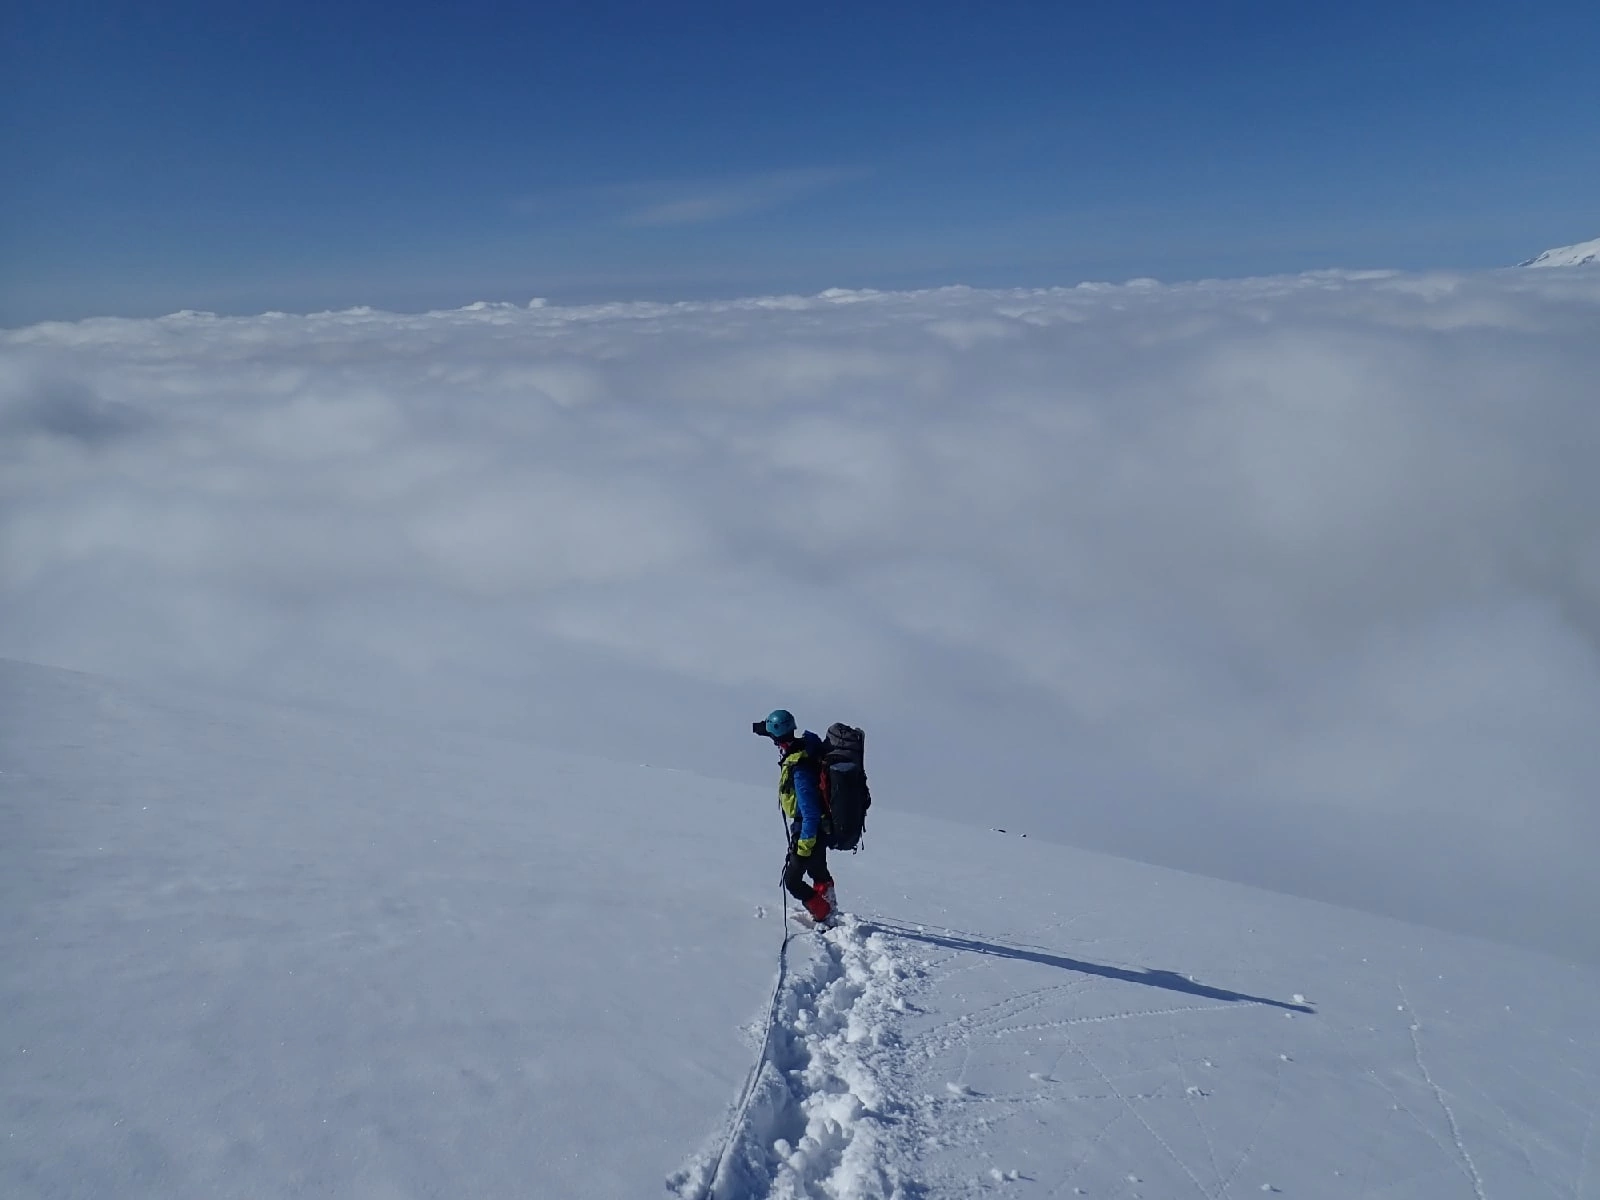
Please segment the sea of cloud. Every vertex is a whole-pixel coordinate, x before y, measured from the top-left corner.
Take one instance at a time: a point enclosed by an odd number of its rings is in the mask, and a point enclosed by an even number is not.
[[[0,656],[393,713],[397,719],[483,728],[724,776],[765,780],[770,766],[748,723],[780,703],[817,728],[836,718],[867,725],[880,800],[1600,959],[1600,885],[1591,863],[1600,828],[1600,270],[1466,274],[1341,273],[1169,286],[1150,282],[1025,291],[842,292],[690,304],[489,305],[411,316],[372,311],[54,323],[0,332]]]

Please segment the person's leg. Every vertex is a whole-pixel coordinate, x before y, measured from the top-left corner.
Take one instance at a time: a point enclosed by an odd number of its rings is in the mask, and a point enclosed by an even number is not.
[[[826,848],[819,842],[809,857],[807,868],[814,885],[814,894],[820,899],[824,916],[832,913],[834,906],[834,882],[828,867],[826,856]],[[814,916],[818,915],[816,907],[807,903]]]
[[[820,888],[825,890],[832,885],[833,880],[827,864],[826,848],[819,840],[808,860],[807,870],[813,882]]]
[[[809,904],[815,894],[815,890],[805,882],[804,876],[808,865],[808,859],[797,855],[791,846],[784,868],[783,883],[789,894],[803,904]]]

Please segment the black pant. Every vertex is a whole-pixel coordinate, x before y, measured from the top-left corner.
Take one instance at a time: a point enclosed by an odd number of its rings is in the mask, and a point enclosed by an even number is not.
[[[828,869],[826,858],[826,849],[820,838],[809,855],[800,857],[795,851],[795,840],[792,835],[789,850],[785,864],[782,881],[788,892],[803,904],[809,901],[815,893],[815,889],[804,881],[804,876],[808,873],[816,884],[832,883],[832,877]]]

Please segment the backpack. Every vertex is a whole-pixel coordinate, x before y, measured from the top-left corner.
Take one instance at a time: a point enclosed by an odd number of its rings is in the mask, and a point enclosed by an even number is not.
[[[820,773],[825,802],[829,815],[826,843],[829,849],[841,851],[858,849],[863,835],[867,811],[872,802],[864,769],[864,730],[836,722],[828,727],[823,748],[823,768]]]

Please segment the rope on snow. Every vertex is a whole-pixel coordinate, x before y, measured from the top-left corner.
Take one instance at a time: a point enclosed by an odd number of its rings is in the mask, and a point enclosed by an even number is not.
[[[778,1005],[787,973],[787,952],[794,933],[788,922],[788,893],[780,877],[780,921],[784,932],[779,954],[777,976],[769,1003],[760,1051],[750,1071],[722,1144],[697,1200],[713,1200],[726,1157],[745,1125],[749,1106],[755,1094],[757,1083],[763,1070],[770,1061],[772,1036],[777,1022]],[[787,838],[788,830],[786,821],[784,827]]]

